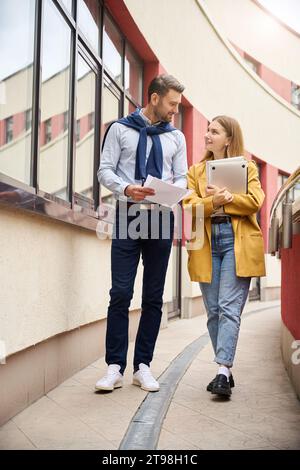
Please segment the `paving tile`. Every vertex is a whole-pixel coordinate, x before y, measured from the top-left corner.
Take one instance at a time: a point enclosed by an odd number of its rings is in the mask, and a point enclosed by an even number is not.
[[[238,450],[247,449],[264,445],[266,446],[271,444],[269,442],[265,442],[259,437],[252,437],[245,433],[201,414],[194,416],[181,417],[180,421],[175,417],[169,418],[167,417],[164,423],[163,429],[167,430],[176,435],[184,436],[185,440],[201,449],[209,450],[218,449]]]
[[[200,448],[190,443],[177,435],[174,434],[169,431],[163,429],[160,436],[158,448],[157,446],[158,451],[159,450],[197,450]]]
[[[259,450],[300,449],[300,404],[296,397],[282,363],[280,348],[280,316],[277,308],[243,318],[235,365],[233,371],[236,383],[231,399],[227,401],[221,400],[206,391],[207,384],[216,374],[217,366],[213,361],[214,355],[210,342],[203,348],[186,372],[177,388],[162,427],[158,448],[167,450],[204,449],[254,449]],[[124,387],[111,393],[94,393],[94,384],[105,372],[107,367],[102,357],[61,384],[0,428],[0,448],[23,449],[37,448],[42,449],[117,449],[131,420],[147,393],[139,388],[132,385],[132,361],[134,346],[132,341],[128,351],[128,365],[124,377]],[[154,376],[158,377],[184,348],[206,331],[206,317],[203,315],[194,319],[171,322],[168,327],[160,332],[154,358],[151,366]],[[263,308],[261,303],[252,303],[251,309]],[[262,305],[275,305],[270,302]]]
[[[208,393],[206,389],[207,382],[216,375],[217,365],[213,363],[213,352],[210,344],[203,348],[186,373],[177,389],[163,425],[163,430],[179,436],[202,449],[298,449],[300,444],[300,404],[296,397],[282,363],[280,347],[280,316],[275,308],[262,313],[267,315],[254,314],[243,319],[235,364],[233,371],[236,383],[231,399],[225,401]]]
[[[34,450],[37,448],[33,444],[16,425],[10,420],[4,425],[0,429],[0,450]]]
[[[12,420],[18,427],[38,449],[108,449],[112,448],[112,444],[102,436],[84,423],[67,412],[61,407],[47,397],[44,397],[35,403],[15,417]]]
[[[47,394],[52,400],[75,417],[108,440],[121,438],[126,430],[131,419],[135,413],[135,409],[122,405],[117,402],[117,396],[122,394],[127,395],[130,393],[126,387],[114,390],[112,393],[96,393],[78,382],[76,386],[68,388],[60,386]],[[110,395],[114,395],[114,399],[110,400]],[[143,396],[147,392],[142,392]]]

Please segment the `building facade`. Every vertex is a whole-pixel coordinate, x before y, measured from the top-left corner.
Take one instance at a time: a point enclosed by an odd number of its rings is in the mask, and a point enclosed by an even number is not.
[[[250,299],[275,299],[280,297],[280,261],[267,255],[269,212],[276,193],[286,178],[298,166],[300,142],[300,113],[298,109],[298,77],[287,77],[271,71],[269,62],[265,67],[253,50],[247,51],[217,27],[207,1],[181,0],[22,0],[3,0],[0,5],[0,40],[2,54],[0,78],[0,215],[2,234],[0,245],[1,298],[0,338],[6,361],[5,367],[0,367],[1,396],[2,402],[0,422],[5,421],[62,381],[103,354],[110,275],[110,239],[106,235],[109,231],[115,202],[108,190],[99,186],[97,178],[103,136],[110,123],[146,103],[147,87],[151,79],[159,73],[171,73],[186,85],[180,112],[173,123],[184,132],[187,141],[188,161],[190,165],[201,160],[204,149],[204,136],[209,120],[219,114],[231,115],[240,121],[244,133],[248,157],[257,161],[266,200],[259,217],[266,245],[267,277],[252,280]],[[187,318],[204,312],[198,285],[189,281],[186,265],[187,257],[184,241],[175,240],[173,246],[165,288],[163,326],[174,316]],[[130,334],[134,335],[140,311],[142,271],[139,267],[130,314]],[[15,379],[23,386],[16,388]],[[287,33],[281,25],[282,37]]]

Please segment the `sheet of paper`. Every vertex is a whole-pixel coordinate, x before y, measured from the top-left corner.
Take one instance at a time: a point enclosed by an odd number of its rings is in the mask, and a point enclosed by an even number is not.
[[[147,201],[161,204],[168,207],[172,207],[182,200],[186,196],[192,192],[191,190],[180,188],[172,184],[163,181],[155,177],[148,175],[146,180],[144,184],[145,187],[149,187],[155,190],[155,196],[147,196]]]

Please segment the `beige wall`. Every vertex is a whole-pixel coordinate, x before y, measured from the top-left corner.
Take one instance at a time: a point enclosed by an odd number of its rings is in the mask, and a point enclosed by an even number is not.
[[[2,94],[0,104],[5,106],[0,106],[0,118],[1,120],[17,113],[31,108],[32,102],[32,86],[31,88],[33,70],[32,66],[27,67],[29,68],[23,69],[2,82]],[[30,84],[28,88],[25,93],[25,85]]]
[[[67,156],[68,136],[67,132],[65,132],[54,139],[45,145],[41,147],[40,151],[39,172],[39,188],[46,192],[53,193],[66,187],[67,177],[66,173],[67,171]]]
[[[300,84],[300,69],[299,65],[300,49],[300,37],[290,31],[273,18],[251,0],[203,0],[207,7],[220,31],[236,45],[278,74],[290,80]]]
[[[29,184],[30,178],[30,163],[31,141],[31,135],[30,131],[28,131],[23,133],[18,137],[12,141],[4,145],[0,149],[0,172],[18,180],[25,183]]]
[[[96,76],[94,72],[88,72],[83,77],[78,80],[77,91],[77,111],[76,115],[77,119],[79,119],[87,115],[91,112],[95,110],[95,98],[94,98],[96,82]]]
[[[95,233],[59,222],[11,209],[0,205],[0,222],[1,230],[0,247],[1,259],[0,268],[1,292],[0,339],[5,341],[7,356],[55,335],[106,317],[110,285],[110,240],[98,240]],[[140,263],[131,309],[140,309],[142,272]],[[170,262],[170,269],[167,277],[164,301],[170,301],[172,292],[172,266]]]
[[[244,132],[247,150],[271,164],[291,173],[297,166],[299,161],[300,135],[300,113],[282,99],[276,96],[268,86],[246,67],[238,54],[230,44],[215,28],[202,1],[186,0],[182,9],[183,0],[144,0],[140,2],[133,0],[125,0],[126,5],[150,46],[168,72],[173,74],[186,85],[185,96],[208,120],[220,113],[232,115],[240,121]],[[160,12],[160,29],[169,32],[169,40],[162,41],[157,31],[157,21],[149,21],[156,9]]]
[[[54,116],[59,114],[63,114],[68,109],[69,97],[69,68],[68,68],[50,78],[42,83],[41,90],[41,120],[42,122]]]

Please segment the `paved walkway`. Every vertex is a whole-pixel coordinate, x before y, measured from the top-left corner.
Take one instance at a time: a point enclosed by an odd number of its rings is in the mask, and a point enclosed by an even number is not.
[[[300,449],[300,404],[291,386],[281,360],[280,347],[280,314],[277,302],[251,303],[247,305],[243,319],[234,372],[236,383],[230,402],[221,400],[206,392],[206,385],[216,373],[216,366],[212,361],[212,350],[210,344],[203,348],[184,375],[174,395],[161,430],[157,449]],[[118,449],[130,422],[147,393],[131,384],[132,372],[129,367],[125,374],[125,386],[108,394],[97,394],[93,391],[95,382],[106,369],[103,357],[69,379],[40,399],[0,428],[0,449]],[[206,332],[206,319],[204,315],[190,320],[177,320],[170,322],[168,327],[160,332],[152,367],[153,374],[157,376],[167,369],[173,359],[190,343]],[[133,344],[129,344],[129,365],[133,354]],[[247,312],[262,310],[255,313]]]

